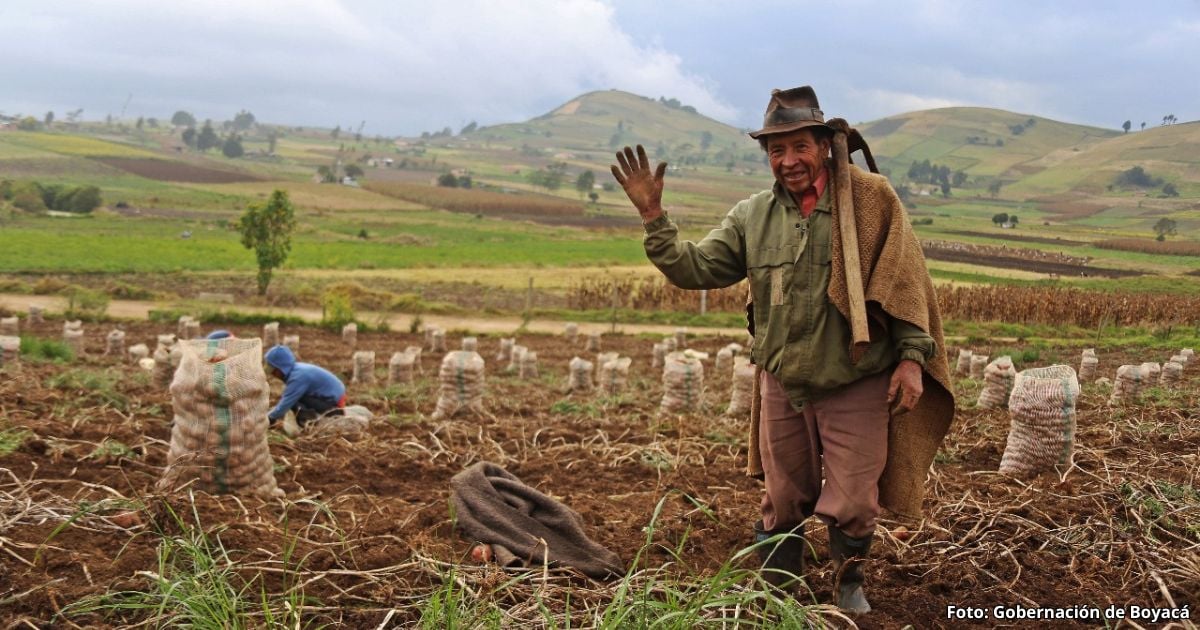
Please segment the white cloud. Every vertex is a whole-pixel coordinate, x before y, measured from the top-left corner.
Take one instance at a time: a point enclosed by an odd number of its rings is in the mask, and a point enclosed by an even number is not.
[[[681,58],[660,47],[634,41],[615,21],[612,8],[598,0],[466,0],[458,2],[389,2],[385,0],[194,0],[184,3],[139,0],[57,3],[48,8],[31,0],[7,0],[0,12],[0,58],[25,58],[20,71],[0,69],[0,77],[30,102],[39,89],[48,105],[65,105],[91,98],[87,111],[99,113],[132,92],[140,105],[211,109],[200,116],[229,117],[237,108],[248,107],[262,119],[333,125],[367,117],[375,130],[410,133],[476,120],[482,124],[518,120],[542,113],[586,90],[616,88],[650,96],[670,95],[717,119],[736,120],[739,111],[716,96],[712,81],[684,72]],[[91,83],[101,87],[73,92],[70,86]],[[59,77],[56,82],[33,78],[38,75]]]

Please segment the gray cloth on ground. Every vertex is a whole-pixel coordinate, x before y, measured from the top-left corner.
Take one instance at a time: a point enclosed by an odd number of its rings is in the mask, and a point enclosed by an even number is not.
[[[606,579],[624,575],[624,569],[619,556],[588,538],[583,529],[583,520],[577,512],[528,485],[496,464],[480,461],[451,478],[451,501],[456,513],[458,525],[472,539],[492,546],[497,562],[505,566],[539,567],[547,553],[539,539],[544,540],[548,549],[548,564],[552,567],[560,566],[573,568],[594,579]]]

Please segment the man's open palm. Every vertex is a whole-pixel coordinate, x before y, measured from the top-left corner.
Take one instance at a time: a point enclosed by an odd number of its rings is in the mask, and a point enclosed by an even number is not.
[[[650,222],[662,214],[661,203],[664,177],[667,166],[667,162],[660,162],[655,170],[651,171],[644,147],[639,144],[636,148],[636,156],[634,149],[627,146],[615,155],[620,165],[612,165],[611,170],[618,183],[622,186],[631,202],[638,210],[644,223]]]

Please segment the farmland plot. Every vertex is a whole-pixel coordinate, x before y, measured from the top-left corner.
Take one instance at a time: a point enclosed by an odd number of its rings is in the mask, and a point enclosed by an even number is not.
[[[584,354],[585,334],[573,346],[559,336],[522,336],[518,342],[539,353],[542,376],[526,381],[503,371],[496,337],[478,341],[487,364],[486,416],[433,421],[439,355],[425,353],[412,385],[350,385],[349,397],[382,417],[361,437],[302,434],[294,440],[272,431],[276,478],[288,499],[272,502],[199,493],[163,494],[153,489],[166,461],[171,399],[135,367],[100,357],[107,327],[88,325],[88,355],[69,364],[29,360],[5,367],[0,389],[0,594],[5,622],[115,628],[143,622],[169,626],[229,620],[228,627],[343,625],[349,627],[641,626],[656,623],[676,627],[809,621],[847,626],[828,606],[831,579],[823,527],[810,525],[816,557],[808,573],[813,592],[786,606],[762,593],[747,558],[735,554],[748,545],[761,494],[758,483],[743,476],[745,421],[721,416],[729,400],[729,375],[707,374],[702,410],[685,417],[659,417],[660,374],[650,367],[651,338],[606,335],[602,348],[635,358],[626,394],[566,394],[567,361]],[[1139,405],[1107,407],[1107,387],[1085,383],[1080,403],[1074,468],[1067,474],[1020,480],[996,474],[1008,425],[1007,412],[974,409],[979,382],[959,381],[959,415],[930,475],[924,522],[884,521],[866,572],[874,612],[857,619],[859,627],[948,627],[946,605],[1129,606],[1168,607],[1200,604],[1200,424],[1196,374],[1187,372],[1178,390],[1151,389]],[[479,460],[493,462],[581,513],[588,535],[622,557],[628,576],[598,583],[560,569],[507,570],[470,560],[471,542],[457,535],[448,501],[450,477]],[[336,333],[307,328],[283,331],[302,335],[301,359],[326,365],[349,381],[352,351]],[[356,347],[384,355],[423,342],[418,335],[359,332]],[[1099,375],[1111,376],[1118,365],[1162,358],[1136,349],[1102,351]],[[129,344],[150,342],[170,325],[126,324]],[[1036,364],[1077,363],[1078,349],[1063,349],[1042,355]],[[692,347],[712,353],[733,339],[697,338]],[[58,338],[60,320],[32,326],[37,337]],[[450,331],[446,346],[455,350],[462,334]],[[234,327],[240,337],[257,331]]]

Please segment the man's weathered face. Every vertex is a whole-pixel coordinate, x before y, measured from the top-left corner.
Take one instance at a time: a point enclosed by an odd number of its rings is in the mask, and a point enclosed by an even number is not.
[[[766,149],[773,174],[781,185],[797,198],[810,188],[824,166],[824,160],[829,155],[830,143],[828,139],[815,135],[811,129],[803,128],[795,131],[768,136]]]

